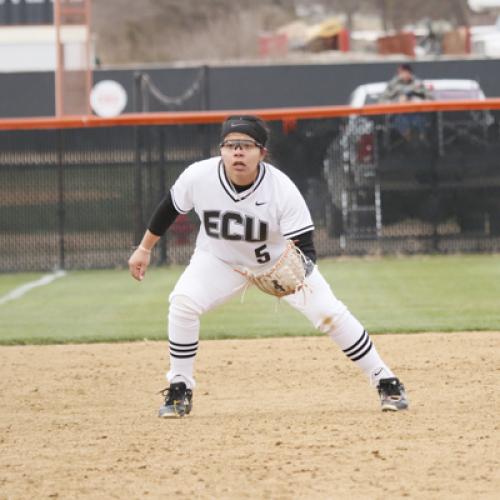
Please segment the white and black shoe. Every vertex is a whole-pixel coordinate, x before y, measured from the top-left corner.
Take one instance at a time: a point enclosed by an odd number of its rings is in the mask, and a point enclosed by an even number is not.
[[[171,383],[169,387],[160,392],[165,397],[165,401],[159,410],[159,417],[166,418],[177,418],[182,417],[190,413],[192,408],[192,400],[193,394],[191,389],[187,389],[186,384],[183,382]]]
[[[409,403],[405,391],[404,385],[400,382],[398,378],[393,377],[389,378],[380,379],[377,389],[380,397],[382,411],[399,411],[408,409]]]

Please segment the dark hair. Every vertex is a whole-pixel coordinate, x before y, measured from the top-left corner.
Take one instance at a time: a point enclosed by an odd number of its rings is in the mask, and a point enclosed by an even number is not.
[[[407,71],[413,74],[413,70],[411,65],[407,63],[403,63],[399,65],[398,69],[402,70]]]
[[[269,137],[269,131],[265,122],[261,119],[252,115],[234,115],[228,117],[222,126],[221,133],[221,140],[222,142],[227,134],[234,132],[238,132],[246,134],[253,138],[260,146],[265,146]]]

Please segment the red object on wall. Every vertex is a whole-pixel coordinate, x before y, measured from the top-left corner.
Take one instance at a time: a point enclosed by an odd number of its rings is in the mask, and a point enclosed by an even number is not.
[[[465,48],[466,54],[470,54],[472,51],[472,41],[471,32],[469,27],[464,27],[465,31]]]
[[[338,50],[344,52],[348,52],[350,49],[350,34],[348,30],[347,29],[343,29],[339,32],[338,37]]]
[[[415,56],[416,37],[414,33],[408,32],[402,32],[397,34],[378,38],[377,42],[378,52],[380,54],[402,54],[413,57]]]
[[[268,56],[285,55],[288,51],[288,38],[286,34],[263,33],[259,35],[258,40],[258,45],[259,55],[264,57]]]
[[[464,27],[459,27],[444,34],[442,40],[442,48],[443,54],[450,54],[454,55],[471,54],[471,35],[469,27],[462,26]]]

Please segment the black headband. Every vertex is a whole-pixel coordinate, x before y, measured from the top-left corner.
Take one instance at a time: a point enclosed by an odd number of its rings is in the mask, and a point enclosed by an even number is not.
[[[231,116],[226,119],[222,126],[221,135],[221,140],[224,140],[225,136],[233,132],[243,133],[255,139],[261,146],[265,146],[268,139],[268,133],[263,121],[256,117],[248,115],[241,116]]]

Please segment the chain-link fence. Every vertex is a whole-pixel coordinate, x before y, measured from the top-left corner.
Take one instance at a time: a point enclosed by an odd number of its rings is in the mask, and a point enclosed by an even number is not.
[[[412,114],[339,117],[271,122],[271,161],[294,180],[306,199],[316,224],[315,240],[319,256],[413,252],[500,251],[500,144],[497,111],[459,111]],[[192,162],[218,154],[219,124],[108,126],[47,130],[7,130],[0,133],[0,271],[37,271],[58,268],[70,269],[124,267],[133,246],[140,240],[153,209],[182,170]],[[192,251],[200,222],[193,213],[178,218],[156,248],[155,263],[186,263]]]
[[[495,111],[468,111],[404,114],[369,117],[352,116],[345,120],[342,131],[331,144],[326,156],[324,174],[327,185],[328,220],[326,224],[330,235],[339,238],[341,248],[347,253],[362,253],[372,251],[448,252],[453,251],[491,251],[499,249],[500,227],[500,153],[498,115]]]

